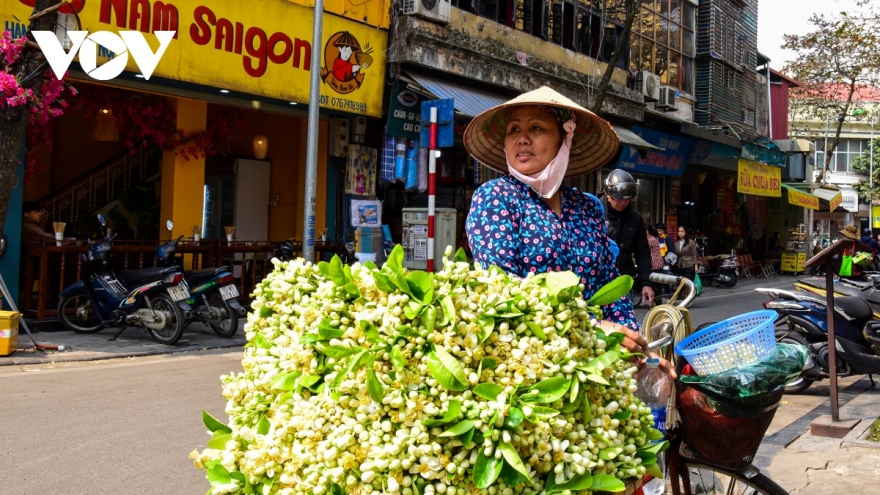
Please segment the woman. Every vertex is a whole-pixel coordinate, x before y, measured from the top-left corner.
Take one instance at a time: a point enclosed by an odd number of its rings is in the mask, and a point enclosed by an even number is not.
[[[646,227],[646,233],[651,256],[652,273],[662,273],[665,264],[663,256],[661,254],[661,247],[658,238],[658,234],[656,229],[650,225]],[[654,289],[655,294],[662,295],[662,287],[655,286]]]
[[[617,152],[618,138],[608,123],[550,88],[543,87],[481,113],[471,122],[464,134],[465,147],[474,159],[497,171],[510,174],[483,184],[475,192],[465,227],[475,261],[485,268],[493,264],[521,278],[530,273],[570,270],[579,275],[584,286],[583,296],[588,299],[600,288],[618,276],[605,226],[604,212],[598,198],[561,186],[563,178],[584,174],[599,168]],[[630,300],[625,297],[602,308],[605,320],[627,326],[631,331],[603,321],[603,326],[625,331],[627,338],[624,344],[629,350],[646,349],[644,339],[635,331],[638,327]]]
[[[682,275],[692,281],[695,280],[696,267],[699,261],[698,257],[696,244],[685,227],[681,226],[678,229],[678,240],[676,245],[678,256],[676,266]]]

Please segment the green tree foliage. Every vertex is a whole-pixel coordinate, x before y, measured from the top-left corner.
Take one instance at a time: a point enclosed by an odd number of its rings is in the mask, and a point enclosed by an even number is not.
[[[873,167],[873,190],[871,187],[871,181],[868,179],[864,179],[857,183],[854,187],[859,194],[860,199],[864,201],[875,200],[880,200],[880,138],[875,138],[873,142],[873,163],[871,159],[871,153],[872,147],[869,145],[867,149],[859,156],[854,159],[852,163],[853,170],[868,177]]]

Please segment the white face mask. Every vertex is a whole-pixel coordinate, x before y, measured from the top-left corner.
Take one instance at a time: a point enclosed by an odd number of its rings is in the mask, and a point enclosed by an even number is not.
[[[522,174],[513,167],[507,158],[507,164],[509,173],[530,187],[543,198],[550,198],[557,192],[561,185],[567,170],[574,130],[577,126],[573,120],[569,120],[562,126],[567,134],[556,156],[543,170],[531,175]]]

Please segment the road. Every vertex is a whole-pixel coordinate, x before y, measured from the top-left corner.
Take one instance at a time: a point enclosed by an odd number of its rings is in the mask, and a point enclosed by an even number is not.
[[[201,494],[208,488],[203,472],[195,468],[187,456],[195,448],[203,448],[209,438],[201,420],[201,409],[225,420],[225,402],[221,396],[220,376],[240,369],[240,348],[125,359],[24,366],[0,367],[0,393],[4,399],[0,405],[0,461],[5,477],[1,491],[5,494]],[[760,309],[765,297],[739,286],[736,292],[720,290],[697,299],[691,310],[694,325],[726,318],[743,312]],[[827,395],[827,387],[816,387],[815,393],[792,401],[790,410],[785,403],[771,432],[779,430],[822,402]],[[639,308],[640,320],[646,311]]]

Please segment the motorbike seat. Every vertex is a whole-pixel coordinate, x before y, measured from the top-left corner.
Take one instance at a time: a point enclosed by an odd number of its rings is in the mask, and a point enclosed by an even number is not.
[[[866,322],[872,318],[873,314],[872,308],[864,298],[851,296],[836,297],[834,302],[836,307],[844,312],[858,322],[858,327],[861,328]]]
[[[180,268],[176,266],[171,267],[152,267],[133,270],[128,270],[120,272],[120,277],[125,285],[130,290],[138,286],[147,284],[162,279],[166,277],[180,272]]]
[[[185,277],[188,283],[191,287],[209,281],[216,276],[225,272],[228,273],[232,271],[226,266],[219,267],[198,270],[189,270],[185,272]]]

